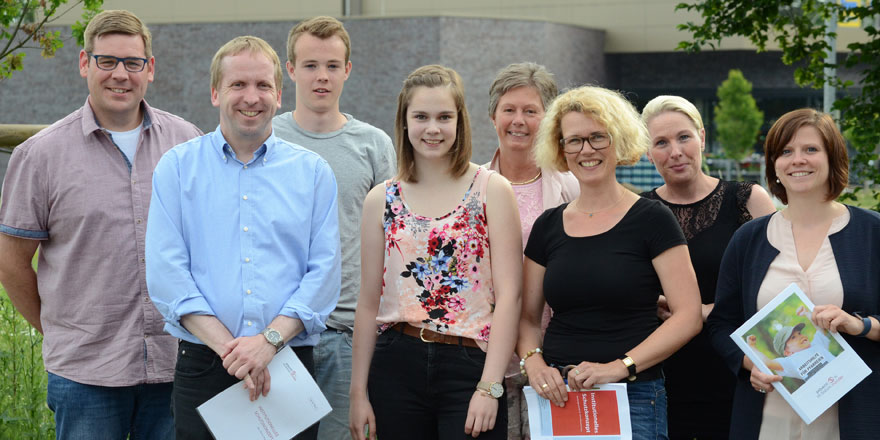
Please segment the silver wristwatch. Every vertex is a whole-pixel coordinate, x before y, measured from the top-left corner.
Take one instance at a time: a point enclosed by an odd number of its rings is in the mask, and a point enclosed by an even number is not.
[[[282,337],[280,333],[276,330],[270,327],[266,327],[261,333],[267,340],[271,344],[276,347],[276,353],[283,349],[285,345]]]

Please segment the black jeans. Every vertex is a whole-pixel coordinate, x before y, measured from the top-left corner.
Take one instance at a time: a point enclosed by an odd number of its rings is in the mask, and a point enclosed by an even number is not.
[[[472,438],[464,433],[464,429],[468,407],[482,373],[486,354],[477,348],[437,343],[425,343],[416,338],[402,334],[396,330],[390,329],[378,337],[370,370],[368,385],[370,399],[376,418],[376,429],[378,437],[383,440],[444,440]],[[503,395],[498,401],[498,411],[494,428],[479,435],[480,440],[507,440],[507,408],[506,399]]]
[[[240,381],[224,369],[220,357],[206,345],[196,344],[180,340],[172,394],[172,406],[176,436],[176,440],[213,440],[213,437],[201,418],[196,408],[211,398]],[[295,353],[309,372],[314,376],[313,347],[293,347]],[[313,440],[317,439],[318,424],[316,423],[293,439],[298,440]]]

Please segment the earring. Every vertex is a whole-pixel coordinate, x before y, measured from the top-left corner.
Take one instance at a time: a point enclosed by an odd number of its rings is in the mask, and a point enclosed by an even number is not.
[[[781,183],[779,178],[776,178],[776,183],[779,184]]]

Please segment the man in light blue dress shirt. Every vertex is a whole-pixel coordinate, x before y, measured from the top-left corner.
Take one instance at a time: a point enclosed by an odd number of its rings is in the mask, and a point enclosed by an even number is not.
[[[165,330],[181,339],[174,381],[173,406],[177,439],[211,439],[210,435],[195,407],[242,379],[253,400],[270,392],[271,379],[266,368],[276,352],[289,344],[306,366],[313,373],[312,351],[339,296],[340,265],[336,181],[328,163],[314,153],[275,137],[270,123],[281,102],[282,73],[278,56],[266,42],[256,37],[236,37],[215,54],[211,68],[211,103],[220,110],[220,126],[216,131],[173,148],[161,158],[155,172],[146,243],[147,282],[150,294],[165,319]],[[317,429],[311,429],[296,437],[314,439]]]

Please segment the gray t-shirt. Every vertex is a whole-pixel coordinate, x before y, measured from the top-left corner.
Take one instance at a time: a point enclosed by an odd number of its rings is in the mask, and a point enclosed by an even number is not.
[[[343,114],[349,121],[339,130],[327,133],[317,133],[304,130],[294,120],[290,111],[273,117],[272,125],[276,136],[284,140],[297,144],[317,153],[329,163],[336,177],[338,189],[338,206],[342,264],[342,276],[340,297],[336,308],[331,314],[326,324],[330,328],[353,331],[355,310],[360,286],[360,224],[363,202],[370,189],[390,178],[396,173],[396,155],[391,139],[384,131],[358,120],[347,114]]]

